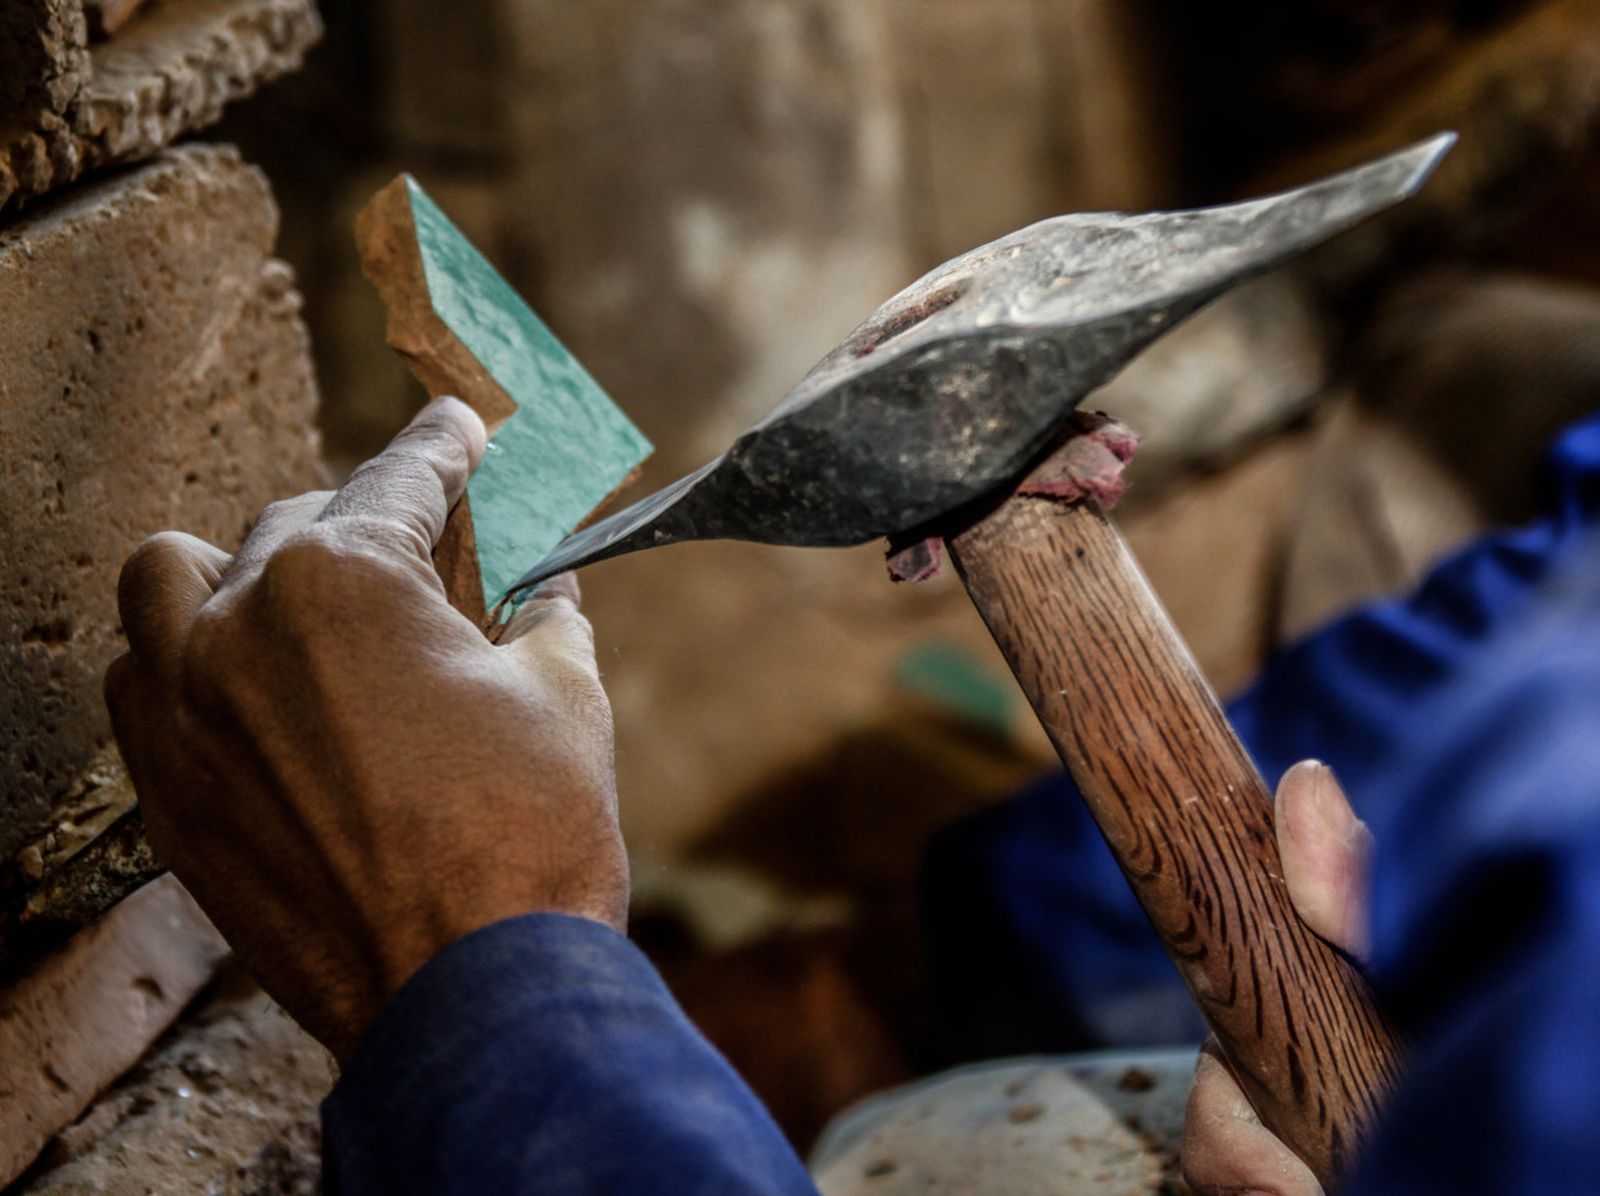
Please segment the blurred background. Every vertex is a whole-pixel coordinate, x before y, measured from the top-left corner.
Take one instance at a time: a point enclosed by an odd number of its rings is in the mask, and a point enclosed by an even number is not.
[[[1292,185],[1450,127],[1462,140],[1423,194],[1399,212],[1232,296],[1171,336],[1095,400],[1149,435],[1118,518],[1209,677],[1225,695],[1247,681],[1273,647],[1363,598],[1404,588],[1438,554],[1481,528],[1531,513],[1538,456],[1553,432],[1600,398],[1600,5],[1591,0],[637,0],[343,0],[323,5],[328,34],[300,73],[229,116],[222,133],[270,173],[283,209],[281,252],[297,268],[320,374],[323,430],[335,471],[378,449],[423,395],[384,343],[382,308],[357,268],[353,215],[399,169],[414,173],[658,446],[632,498],[702,463],[769,407],[878,303],[942,260],[1035,220],[1065,211],[1195,206]],[[615,712],[623,816],[636,870],[635,932],[698,1022],[755,1085],[800,1147],[848,1100],[972,1054],[941,1020],[921,962],[917,876],[926,843],[1052,766],[1049,750],[955,579],[891,585],[880,548],[806,552],[712,543],[629,557],[585,571],[583,583]]]

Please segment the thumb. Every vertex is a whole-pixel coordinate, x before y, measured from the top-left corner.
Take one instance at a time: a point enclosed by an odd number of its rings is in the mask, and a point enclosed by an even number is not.
[[[1186,1110],[1180,1155],[1185,1180],[1197,1196],[1323,1196],[1323,1190],[1310,1169],[1260,1122],[1212,1038],[1201,1049]]]
[[[1276,822],[1285,880],[1293,903],[1305,924],[1329,943],[1361,959],[1367,948],[1368,875],[1372,845],[1371,833],[1357,817],[1331,769],[1317,761],[1303,761],[1286,772],[1278,788]]]

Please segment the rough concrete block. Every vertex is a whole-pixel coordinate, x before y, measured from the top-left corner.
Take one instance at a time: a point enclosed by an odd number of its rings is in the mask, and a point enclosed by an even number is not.
[[[82,1112],[98,1094],[135,1063],[210,978],[228,949],[177,881],[166,876],[132,897],[0,995],[0,1093],[4,1093],[4,1117],[0,1117],[0,1185],[8,1183],[33,1161],[47,1141]]]
[[[318,1106],[334,1082],[331,1057],[239,972],[228,971],[210,1002],[170,1033],[145,1062],[52,1143],[32,1176],[18,1188],[18,1196],[145,1196],[149,1193],[204,1193],[220,1196],[315,1196],[320,1182]]]
[[[278,217],[264,178],[228,148],[197,146],[165,151],[145,166],[95,182],[0,229],[0,553],[0,860],[49,827],[53,809],[110,734],[101,696],[102,672],[123,643],[115,606],[115,580],[125,555],[147,534],[172,526],[232,548],[260,508],[273,499],[315,487],[318,477],[314,381],[292,276],[271,254]]]
[[[171,0],[143,8],[109,40],[90,46],[83,0],[8,0],[0,17],[0,210],[44,193],[100,166],[147,157],[179,136],[216,121],[226,103],[250,94],[262,83],[295,68],[322,31],[313,0]]]

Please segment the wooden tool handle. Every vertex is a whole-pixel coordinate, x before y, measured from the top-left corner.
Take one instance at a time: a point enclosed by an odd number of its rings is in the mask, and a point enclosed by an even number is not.
[[[1265,1125],[1289,1145],[1327,1185],[1340,1176],[1397,1075],[1398,1043],[1356,968],[1306,928],[1291,905],[1277,851],[1271,796],[1121,537],[1095,502],[1017,496],[948,541],[964,582]]]

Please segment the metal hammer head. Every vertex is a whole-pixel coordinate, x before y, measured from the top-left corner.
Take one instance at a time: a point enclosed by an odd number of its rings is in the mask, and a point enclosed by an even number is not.
[[[707,466],[571,537],[518,581],[517,590],[565,570],[640,549],[684,540],[729,538],[798,546],[843,546],[910,532],[1016,479],[1058,436],[1063,423],[1084,396],[1105,383],[1150,342],[1228,289],[1414,193],[1455,140],[1443,133],[1396,154],[1299,189],[1259,200],[1191,211],[1068,215],[1036,224],[944,264],[886,303],[809,373],[776,408]]]

